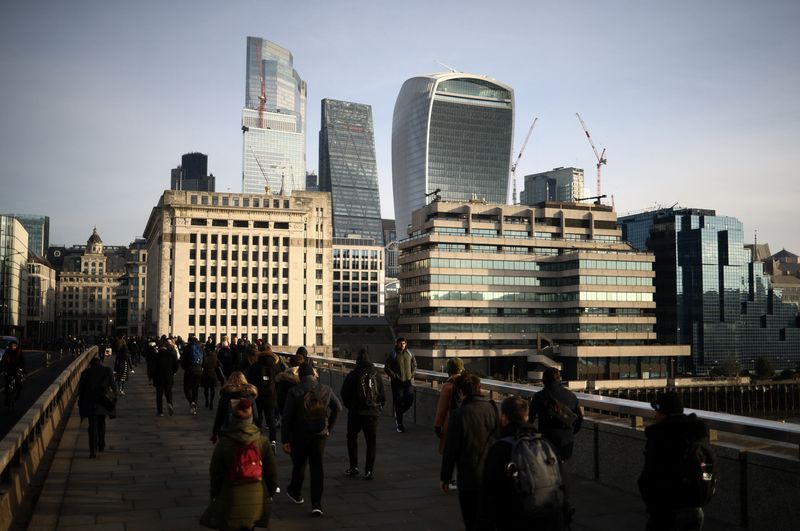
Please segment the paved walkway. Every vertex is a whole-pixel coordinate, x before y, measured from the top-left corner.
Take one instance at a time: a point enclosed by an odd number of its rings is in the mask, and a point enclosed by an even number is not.
[[[126,396],[120,398],[117,419],[108,421],[107,448],[97,459],[89,459],[86,424],[80,425],[77,406],[70,417],[29,528],[35,530],[170,530],[199,529],[198,520],[208,501],[208,467],[213,447],[209,440],[214,413],[201,407],[197,416],[190,415],[182,390],[182,371],[176,375],[175,416],[155,417],[155,392],[148,384],[143,367],[130,377]],[[375,469],[376,479],[372,482],[342,476],[347,465],[343,417],[339,422],[326,448],[324,510],[323,518],[309,517],[310,503],[301,506],[291,503],[283,493],[276,496],[271,523],[271,530],[408,530],[454,531],[462,528],[456,492],[444,496],[438,489],[439,459],[431,429],[412,425],[406,434],[395,433],[391,419],[381,418],[378,440],[379,450]],[[585,480],[575,480],[572,490],[577,513],[572,527],[574,531],[644,529],[645,514],[638,497]],[[289,457],[278,451],[279,483],[285,492],[291,469]],[[308,501],[308,476],[302,493]]]

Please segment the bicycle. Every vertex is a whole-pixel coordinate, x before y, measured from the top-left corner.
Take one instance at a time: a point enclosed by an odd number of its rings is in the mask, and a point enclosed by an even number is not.
[[[21,368],[16,370],[16,373],[9,379],[7,375],[6,376],[7,381],[6,386],[6,403],[10,411],[13,411],[16,401],[19,399],[24,382],[25,375]]]

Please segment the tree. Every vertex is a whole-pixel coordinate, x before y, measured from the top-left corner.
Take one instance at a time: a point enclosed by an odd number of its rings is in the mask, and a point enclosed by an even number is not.
[[[772,363],[769,359],[763,357],[756,360],[755,365],[755,371],[758,378],[768,378],[774,376],[774,367]]]

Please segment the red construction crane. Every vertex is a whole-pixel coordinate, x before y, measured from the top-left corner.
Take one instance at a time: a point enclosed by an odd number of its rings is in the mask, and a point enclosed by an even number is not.
[[[533,129],[535,125],[538,120],[538,117],[535,117],[529,129],[519,152],[511,167],[512,189],[513,189],[512,198],[512,204],[517,204],[517,183],[516,172],[517,166],[522,156],[526,146],[531,136]]]
[[[604,147],[601,153],[598,153],[598,151],[594,144],[589,132],[584,122],[579,113],[575,113],[579,120],[596,157],[597,161],[596,165],[597,169],[596,196],[594,197],[605,197],[601,195],[601,166],[607,164],[607,160],[605,157],[605,153],[606,149]]]
[[[263,75],[263,63],[260,69],[260,81],[261,89],[259,99],[259,128],[264,129],[264,116],[266,100],[265,87],[265,81]]]

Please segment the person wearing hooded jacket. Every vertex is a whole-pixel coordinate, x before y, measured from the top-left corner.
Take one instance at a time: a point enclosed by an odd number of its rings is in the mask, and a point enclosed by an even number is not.
[[[705,423],[694,414],[687,415],[683,413],[683,406],[677,393],[670,391],[658,395],[656,400],[651,405],[656,411],[656,422],[645,429],[646,443],[644,452],[645,460],[643,469],[638,481],[638,486],[648,513],[647,531],[699,531],[703,528],[704,514],[702,508],[689,506],[681,500],[682,495],[681,478],[676,476],[676,454],[685,450],[687,444],[694,441],[708,443],[708,431]]]
[[[363,430],[366,443],[365,479],[370,480],[374,478],[373,473],[376,456],[377,436],[377,426],[379,417],[386,402],[383,380],[372,363],[366,358],[366,350],[362,348],[358,354],[355,367],[345,378],[340,393],[344,406],[348,409],[347,426],[347,448],[350,467],[345,471],[345,476],[358,476],[358,433]],[[374,404],[364,404],[360,399],[359,388],[364,374],[370,374],[376,386]]]
[[[257,388],[248,382],[244,374],[239,371],[234,371],[228,378],[226,383],[221,390],[218,405],[212,430],[211,442],[216,444],[222,431],[233,417],[233,409],[237,401],[246,398],[255,404],[258,394]]]
[[[232,421],[221,431],[219,443],[215,446],[209,469],[210,483],[210,503],[199,521],[204,526],[221,530],[232,530],[251,529],[255,526],[268,528],[273,496],[277,491],[276,461],[267,438],[262,435],[259,428],[252,423],[252,402],[245,397],[238,401],[233,411]],[[262,480],[238,485],[233,485],[231,472],[236,451],[238,445],[246,445],[254,442],[259,450],[262,463]]]

